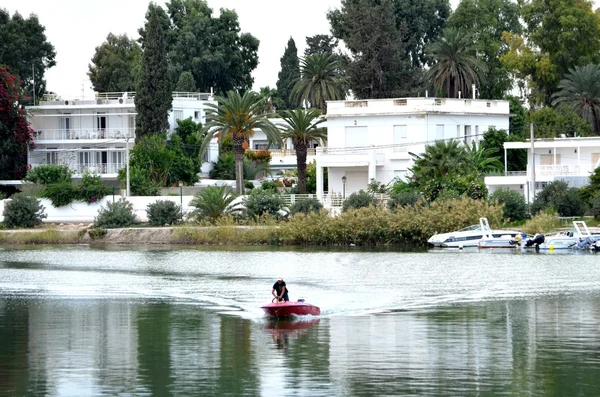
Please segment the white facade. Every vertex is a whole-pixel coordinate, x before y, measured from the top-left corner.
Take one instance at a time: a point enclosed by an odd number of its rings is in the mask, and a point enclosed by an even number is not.
[[[438,140],[458,139],[468,144],[480,141],[489,127],[508,130],[509,126],[509,102],[500,100],[488,100],[425,98],[402,98],[400,99],[376,99],[348,101],[335,101],[327,103],[328,112],[326,126],[328,131],[327,148],[317,148],[317,195],[323,198],[324,192],[322,186],[323,168],[328,168],[329,193],[337,193],[345,196],[366,188],[371,179],[387,184],[397,177],[405,179],[413,163],[410,153],[423,153],[426,146]],[[344,184],[341,177],[346,177]]]
[[[40,101],[40,105],[27,107],[31,126],[34,131],[34,140],[35,148],[29,152],[29,164],[33,167],[41,165],[66,165],[74,171],[74,177],[80,177],[86,171],[97,173],[106,179],[116,179],[119,170],[126,166],[127,150],[133,147],[135,139],[135,121],[136,113],[134,101],[134,93],[97,94],[94,100],[58,100]],[[210,94],[188,93],[173,93],[173,108],[169,115],[170,132],[174,131],[177,126],[176,120],[191,117],[197,122],[205,123],[205,103],[213,102]],[[214,162],[218,155],[218,150],[212,144],[206,160]]]
[[[501,188],[507,188],[521,192],[530,202],[535,198],[535,194],[539,193],[547,184],[557,180],[563,180],[573,187],[581,187],[589,183],[589,176],[600,164],[600,138],[568,138],[540,139],[534,140],[534,167],[532,167],[532,148],[531,141],[519,142],[508,142],[504,144],[505,150],[526,149],[528,161],[526,170],[516,171],[505,171],[505,175],[485,177],[485,181],[490,193]],[[535,190],[531,187],[535,179]]]

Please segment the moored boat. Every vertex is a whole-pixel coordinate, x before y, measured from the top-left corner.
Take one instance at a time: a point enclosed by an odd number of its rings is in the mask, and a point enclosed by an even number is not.
[[[487,225],[487,218],[481,218],[480,220],[480,224],[467,227],[454,232],[438,234],[433,235],[428,241],[429,244],[439,247],[457,248],[466,247],[478,247],[480,239],[484,238],[484,231],[481,223],[481,219],[485,219]],[[503,236],[509,236],[512,238],[521,234],[519,231],[513,230],[489,229],[489,223],[486,232],[486,234],[494,238],[499,238]]]
[[[287,317],[294,316],[311,315],[316,316],[320,315],[320,308],[311,304],[304,302],[304,300],[299,300],[296,302],[273,302],[269,304],[265,305],[261,307],[265,313],[271,316],[278,317]]]
[[[515,248],[520,247],[523,238],[523,234],[518,234],[514,236],[510,234],[501,235],[496,237],[494,237],[489,226],[487,218],[480,218],[480,226],[483,231],[483,235],[482,239],[478,243],[479,248]]]

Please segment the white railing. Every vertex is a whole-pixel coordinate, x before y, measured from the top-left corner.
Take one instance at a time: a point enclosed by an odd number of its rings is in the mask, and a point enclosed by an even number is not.
[[[327,208],[331,207],[333,208],[342,207],[343,203],[349,194],[345,197],[340,193],[330,192],[324,192],[320,198],[317,194],[283,194],[282,197],[285,204],[289,206],[300,200],[307,199],[311,199],[316,198]],[[385,194],[378,193],[373,195],[377,203],[381,203],[385,204],[389,199],[389,195]]]
[[[296,151],[293,149],[269,149],[269,153],[270,152],[272,156],[282,157],[289,156],[296,156]],[[307,156],[315,156],[316,154],[316,149],[312,148],[313,149],[309,148],[307,150]]]
[[[104,93],[96,93],[95,98],[98,99],[110,100],[127,99],[133,99],[135,96],[135,92],[106,92]]]
[[[581,167],[578,165],[537,165],[535,168],[536,175],[543,176],[560,176],[577,175],[581,175]]]
[[[111,139],[109,140],[135,138],[135,130],[126,128],[112,128],[110,129],[41,129],[34,132],[34,137],[35,141],[48,140],[69,140],[100,139]]]
[[[201,100],[212,100],[212,94],[208,93],[188,92],[173,92],[172,95],[173,98],[183,98]]]
[[[80,175],[86,172],[100,174],[100,175],[111,174],[117,174],[119,170],[125,167],[125,163],[108,163],[104,164],[98,164],[88,165],[78,164],[74,170],[73,170],[75,174]]]

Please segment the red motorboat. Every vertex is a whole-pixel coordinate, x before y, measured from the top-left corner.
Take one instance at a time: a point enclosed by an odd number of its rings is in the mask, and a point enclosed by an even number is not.
[[[320,315],[320,308],[311,304],[304,302],[304,300],[299,300],[296,302],[290,302],[292,301],[284,302],[274,302],[261,307],[268,315],[276,317],[285,317],[307,315],[311,315],[316,316]]]

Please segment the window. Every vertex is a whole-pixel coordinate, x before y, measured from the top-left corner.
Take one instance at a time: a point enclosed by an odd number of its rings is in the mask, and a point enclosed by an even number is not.
[[[194,118],[196,121],[201,120],[201,111],[194,111]]]
[[[60,120],[60,127],[61,131],[65,132],[69,132],[71,128],[71,118],[69,117],[61,117]]]
[[[394,146],[393,151],[396,152],[408,152],[407,139],[407,125],[395,125],[393,133],[393,142]]]
[[[549,166],[554,165],[554,161],[555,157],[553,154],[542,154],[544,155],[540,155],[540,165],[547,166]],[[556,165],[560,165],[561,161],[560,154],[556,154]]]
[[[175,121],[179,120],[183,120],[183,110],[181,109],[174,109],[174,115]]]
[[[475,139],[478,140],[479,140],[479,126],[475,126]]]
[[[462,135],[461,126],[459,125],[457,125],[457,128],[456,137],[459,141],[460,140],[462,139]]]
[[[253,142],[253,150],[263,150],[268,148],[268,141],[266,140],[256,140],[254,141]]]
[[[107,127],[107,119],[106,115],[102,113],[98,113],[96,123],[96,130],[103,131],[105,131]]]
[[[367,146],[368,142],[367,127],[345,127],[345,147],[356,147]]]
[[[120,165],[124,164],[125,153],[120,151],[113,151],[111,154],[111,163],[115,164]]]
[[[471,142],[471,126],[469,125],[465,125],[464,134],[464,143],[466,144],[470,144]]]
[[[440,124],[436,125],[436,141],[439,140],[443,140],[444,138],[444,125],[438,125]]]
[[[58,163],[58,153],[54,152],[50,152],[46,153],[46,164],[49,165],[57,165]]]
[[[89,165],[90,163],[90,153],[88,152],[80,152],[79,155],[79,164],[82,165]]]

